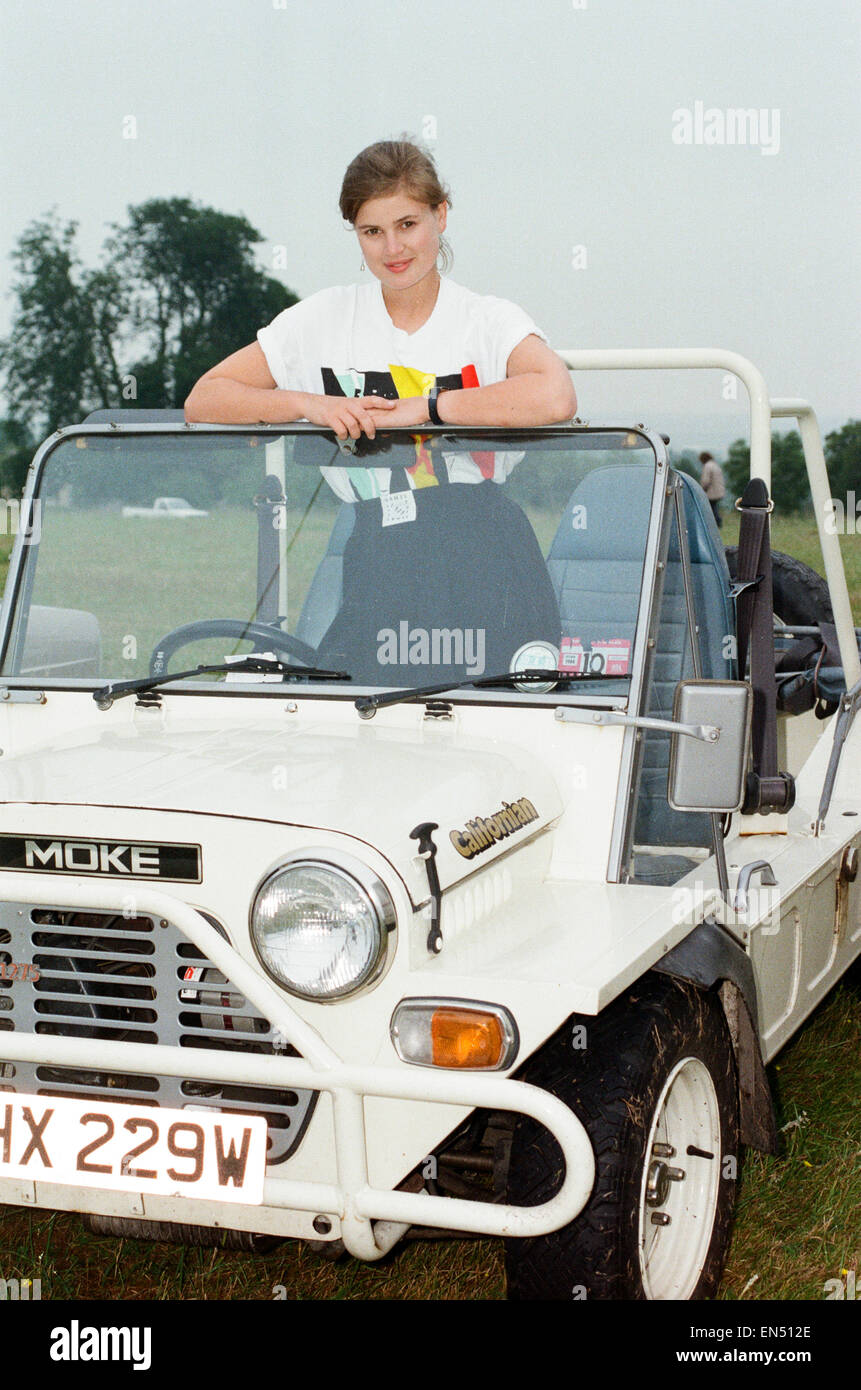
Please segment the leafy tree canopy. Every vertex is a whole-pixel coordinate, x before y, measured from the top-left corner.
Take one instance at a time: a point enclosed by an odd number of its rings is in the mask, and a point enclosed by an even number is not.
[[[801,439],[798,431],[794,430],[784,434],[772,433],[772,496],[776,509],[783,512],[795,512],[810,504],[810,495]],[[740,496],[750,476],[750,447],[747,441],[738,439],[730,447],[723,467],[728,490],[735,497]]]
[[[218,361],[253,340],[259,327],[298,299],[285,285],[259,270],[253,253],[263,236],[243,217],[222,213],[184,198],[152,199],[128,209],[126,224],[111,227],[98,268],[85,268],[76,250],[77,223],[59,219],[55,209],[26,228],[13,254],[17,305],[10,337],[0,344],[0,369],[4,377],[10,419],[38,436],[77,422],[91,409],[125,405],[179,407],[199,376]]]
[[[850,420],[841,429],[827,434],[825,442],[825,454],[832,494],[837,499],[842,499],[846,506],[846,496],[853,491],[856,505],[861,499],[861,420]]]

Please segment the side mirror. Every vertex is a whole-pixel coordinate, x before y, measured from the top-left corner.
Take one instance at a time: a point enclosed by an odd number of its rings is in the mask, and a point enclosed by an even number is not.
[[[674,810],[684,811],[730,812],[739,810],[743,802],[749,753],[753,695],[749,682],[693,679],[679,682],[675,691],[673,721],[687,725],[712,727],[718,730],[717,739],[707,740],[676,732],[671,736],[668,789],[668,802]]]

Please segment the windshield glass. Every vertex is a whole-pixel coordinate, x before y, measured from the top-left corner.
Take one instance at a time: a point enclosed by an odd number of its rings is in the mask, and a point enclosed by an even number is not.
[[[304,430],[77,434],[54,447],[43,464],[32,536],[16,573],[11,633],[3,655],[2,674],[41,683],[86,685],[182,670],[254,652],[273,652],[281,661],[350,673],[326,693],[354,697],[356,689],[407,688],[540,667],[612,677],[600,692],[626,694],[632,668],[645,547],[656,461],[649,439],[635,431],[546,430],[424,435],[393,431],[359,441],[354,455],[340,453],[331,435]],[[261,677],[240,672],[203,678],[226,690]],[[569,695],[596,689],[576,682],[559,689]]]

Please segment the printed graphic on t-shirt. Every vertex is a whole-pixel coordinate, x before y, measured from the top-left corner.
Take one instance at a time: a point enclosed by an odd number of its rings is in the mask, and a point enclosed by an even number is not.
[[[419,369],[390,363],[389,372],[352,370],[337,372],[330,367],[321,367],[323,390],[326,395],[356,397],[376,395],[393,400],[429,394],[436,382],[440,391],[464,389],[468,386],[478,386],[476,368],[471,363],[460,372],[437,377]]]
[[[470,362],[458,372],[439,376],[399,364],[389,364],[389,372],[357,370],[337,371],[330,367],[321,367],[324,394],[354,398],[374,395],[393,400],[429,395],[435,384],[442,391],[478,388],[479,382],[476,366]],[[444,454],[445,477],[440,475],[441,460],[434,462],[428,444],[430,436],[417,434],[414,438],[416,458],[414,465],[398,471],[411,491],[450,482],[504,481],[515,460],[523,456],[484,451]],[[403,490],[401,486],[392,487],[392,470],[387,468],[371,469],[345,467],[323,469],[327,481],[343,501],[367,500]]]

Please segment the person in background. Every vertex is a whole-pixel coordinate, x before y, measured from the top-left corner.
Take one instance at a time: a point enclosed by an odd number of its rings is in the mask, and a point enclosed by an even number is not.
[[[721,508],[720,503],[725,494],[725,482],[722,470],[710,452],[704,451],[699,454],[701,469],[700,483],[710,503],[718,528],[722,526]]]

